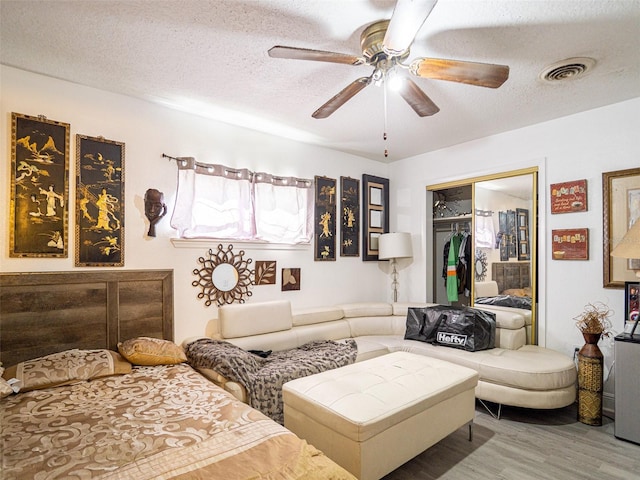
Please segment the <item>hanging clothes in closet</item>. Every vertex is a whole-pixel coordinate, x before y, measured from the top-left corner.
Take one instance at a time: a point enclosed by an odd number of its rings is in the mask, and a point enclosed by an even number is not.
[[[466,231],[462,232],[458,231],[456,225],[456,231],[452,233],[450,239],[446,242],[443,250],[444,264],[442,275],[445,280],[448,301],[453,302],[458,301],[460,295],[470,296],[471,274],[471,268],[469,268],[471,260],[471,250],[472,242],[470,233]]]

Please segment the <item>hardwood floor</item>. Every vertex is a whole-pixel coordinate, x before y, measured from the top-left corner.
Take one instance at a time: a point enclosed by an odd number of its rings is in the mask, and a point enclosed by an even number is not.
[[[501,420],[494,419],[478,402],[476,408],[476,417],[473,429],[473,440],[469,443],[467,427],[462,428],[385,477],[384,480],[474,479],[531,480],[577,480],[640,479],[640,446],[615,438],[613,420],[604,416],[602,427],[588,426],[577,421],[577,405],[555,410],[532,410],[503,406]]]

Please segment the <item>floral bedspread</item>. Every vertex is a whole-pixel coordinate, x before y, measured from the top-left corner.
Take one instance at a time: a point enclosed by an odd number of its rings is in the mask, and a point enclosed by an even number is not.
[[[288,381],[354,363],[357,355],[357,343],[352,339],[338,342],[334,341],[316,341],[305,344],[297,348],[270,353],[266,358],[253,354],[225,341],[210,339],[199,339],[189,344],[185,350],[189,363],[196,368],[206,368],[214,370],[225,377],[243,385],[247,391],[249,404],[280,424],[284,423],[282,387]]]
[[[185,364],[171,366],[135,367],[130,374],[112,376],[74,384],[20,393],[0,400],[0,478],[8,480],[100,479],[105,480],[188,480],[210,478],[230,480],[356,480],[352,476],[313,447],[259,412],[236,399]]]

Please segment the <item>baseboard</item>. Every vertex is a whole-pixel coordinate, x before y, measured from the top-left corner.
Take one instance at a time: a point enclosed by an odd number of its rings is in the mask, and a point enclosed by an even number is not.
[[[613,393],[603,392],[603,415],[611,418],[615,418],[615,397]]]

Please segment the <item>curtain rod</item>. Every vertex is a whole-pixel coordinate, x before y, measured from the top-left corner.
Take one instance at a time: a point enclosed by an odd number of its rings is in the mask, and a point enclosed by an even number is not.
[[[267,176],[271,178],[276,181],[282,181],[293,180],[297,183],[302,182],[308,185],[312,184],[312,181],[308,179],[303,179],[295,177],[289,177],[277,176],[272,174],[248,171],[248,174],[252,177],[257,174],[259,179],[262,176]],[[162,153],[162,158],[166,158],[170,160],[179,161],[185,161],[185,159],[171,156],[164,153]],[[236,173],[248,169],[238,169],[222,166],[226,172]],[[209,167],[211,165],[205,164],[201,164],[194,160],[194,165],[205,168]]]

